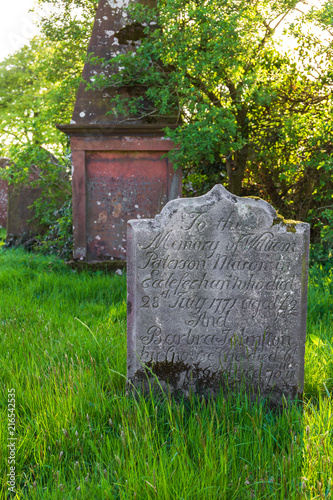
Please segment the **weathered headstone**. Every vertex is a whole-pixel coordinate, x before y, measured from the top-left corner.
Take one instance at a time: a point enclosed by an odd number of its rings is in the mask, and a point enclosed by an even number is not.
[[[37,200],[43,196],[43,189],[40,182],[43,177],[43,162],[47,161],[50,167],[60,167],[56,157],[41,147],[40,149],[41,161],[41,165],[31,164],[29,167],[29,176],[27,182],[21,183],[9,183],[8,190],[8,207],[6,231],[7,235],[6,239],[8,244],[26,243],[33,240],[35,236],[45,234],[48,228],[47,225],[40,224],[35,218],[36,213],[33,205]],[[69,176],[65,169],[59,169],[59,190],[69,182]],[[65,193],[64,196],[58,198],[58,208],[62,207],[65,197]]]
[[[295,399],[303,391],[307,293],[309,224],[283,220],[268,203],[260,199],[236,197],[218,184],[206,196],[170,201],[155,219],[128,221],[128,378],[136,386],[146,385],[157,378],[162,388],[187,394],[192,390],[199,393],[215,393],[226,384],[232,388],[245,386],[251,395],[270,396],[272,401],[278,403],[283,395],[287,398]]]
[[[7,242],[14,242],[21,238],[27,239],[38,234],[45,232],[46,228],[41,226],[34,221],[33,218],[35,214],[34,209],[29,207],[41,196],[41,189],[38,187],[32,187],[27,184],[10,184],[8,187],[8,206],[6,230],[7,236]],[[30,181],[35,182],[38,178],[39,174],[38,170],[35,170],[30,173]]]

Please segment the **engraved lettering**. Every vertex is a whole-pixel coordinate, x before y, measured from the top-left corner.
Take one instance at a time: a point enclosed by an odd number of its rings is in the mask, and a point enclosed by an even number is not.
[[[261,252],[278,252],[282,253],[292,251],[290,252],[295,252],[295,243],[291,242],[278,241],[274,241],[274,234],[268,231],[259,235],[254,235],[250,233],[240,236],[238,240],[229,243],[226,248],[228,252],[232,251],[236,252],[237,251],[243,252],[247,251],[254,250]]]
[[[273,208],[263,201],[238,198],[228,193],[221,187],[215,187],[211,193],[197,199],[174,201],[152,221],[130,221],[132,261],[129,274],[129,302],[134,303],[129,323],[129,377],[134,383],[149,380],[150,374],[144,377],[142,363],[153,369],[154,363],[169,361],[161,370],[155,370],[163,382],[160,387],[187,392],[194,390],[217,391],[224,387],[226,376],[235,390],[239,382],[255,394],[272,397],[275,405],[283,393],[292,398],[297,397],[297,391],[302,390],[302,354],[304,350],[304,323],[308,226],[302,223],[290,229],[290,223],[277,219]],[[170,366],[170,378],[167,370]]]
[[[192,212],[188,214],[184,214],[183,213],[182,219],[184,220],[186,216],[187,215],[188,215],[191,220],[189,225],[184,227],[183,227],[185,231],[187,231],[191,230],[194,225],[199,232],[203,230],[206,226],[206,222],[202,220],[198,222],[198,219],[202,217],[204,215],[201,211],[201,213],[196,212]]]

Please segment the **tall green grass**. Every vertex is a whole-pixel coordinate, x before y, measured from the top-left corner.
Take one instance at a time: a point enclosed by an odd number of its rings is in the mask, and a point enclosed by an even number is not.
[[[5,244],[6,234],[6,229],[1,227],[0,228],[0,248]]]
[[[0,416],[1,420],[0,457],[2,484],[0,488],[0,499],[7,496],[6,480],[8,471],[7,424],[7,389],[15,388],[16,395],[16,432],[18,438],[16,456],[16,498],[41,499],[223,499],[227,500],[266,499],[300,499],[331,498],[333,420],[332,415],[332,328],[331,324],[333,277],[316,268],[311,271],[309,298],[308,335],[306,354],[306,400],[303,410],[295,405],[276,414],[260,403],[251,406],[243,394],[225,398],[221,395],[215,400],[202,400],[192,397],[187,401],[128,394],[126,384],[126,284],[124,276],[82,273],[75,273],[58,260],[13,250],[0,253],[0,363],[1,369]]]
[[[305,389],[306,393],[315,395],[319,393],[333,390],[333,268],[328,272],[324,272],[320,266],[314,266],[310,271],[309,282],[308,305],[307,328],[307,338],[305,362]]]

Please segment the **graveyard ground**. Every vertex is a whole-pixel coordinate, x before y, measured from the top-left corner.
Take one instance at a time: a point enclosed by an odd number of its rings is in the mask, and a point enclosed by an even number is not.
[[[9,469],[9,432],[13,429],[8,422],[8,390],[15,389],[15,412],[10,414],[17,439],[14,451],[16,498],[43,499],[186,499],[191,500],[214,499],[236,500],[257,499],[328,499],[332,497],[333,449],[333,336],[332,315],[333,275],[315,267],[310,271],[305,377],[305,402],[303,412],[297,405],[274,414],[261,405],[252,408],[243,396],[236,395],[226,401],[222,395],[215,401],[192,398],[187,402],[163,401],[153,397],[130,397],[126,392],[126,280],[124,276],[72,272],[58,259],[29,254],[19,250],[0,251],[0,283],[1,445],[0,450],[1,476],[0,497],[5,498]]]

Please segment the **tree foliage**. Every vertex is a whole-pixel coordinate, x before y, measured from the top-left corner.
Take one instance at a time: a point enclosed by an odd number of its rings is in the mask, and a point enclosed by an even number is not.
[[[140,22],[144,27],[145,35],[135,57],[131,54],[114,57],[108,64],[121,69],[109,80],[101,78],[95,83],[100,87],[141,85],[145,90],[144,96],[130,100],[127,105],[136,107],[138,116],[145,120],[171,114],[179,117],[180,127],[166,132],[178,145],[171,155],[176,166],[181,165],[187,173],[186,192],[200,195],[218,180],[228,185],[229,189],[236,194],[259,195],[271,202],[284,215],[290,218],[312,221],[315,237],[332,221],[332,143],[332,121],[328,119],[332,109],[332,8],[330,2],[323,3],[322,8],[306,9],[305,3],[294,0],[258,0],[251,2],[244,0],[160,0],[155,10],[136,5],[129,10],[134,22]],[[147,97],[153,106],[144,112],[139,104]],[[313,29],[314,24],[322,29],[319,33]]]
[[[75,59],[80,58],[81,55],[86,53],[87,46],[90,38],[92,26],[97,8],[98,0],[36,0],[37,5],[35,11],[39,16],[39,20],[38,24],[43,34],[47,39],[57,43],[61,42],[63,47],[67,46],[70,51],[75,54]]]
[[[185,172],[184,192],[188,195],[202,194],[217,182],[222,182],[235,194],[258,195],[270,201],[285,217],[311,221],[313,239],[325,244],[319,250],[325,255],[333,245],[332,174],[332,65],[333,9],[330,1],[323,1],[320,8],[308,8],[305,1],[287,0],[203,0],[159,0],[156,9],[146,8],[139,4],[130,5],[129,12],[133,22],[142,24],[144,37],[135,57],[131,54],[119,56],[105,63],[117,70],[111,79],[96,78],[94,85],[101,87],[141,86],[145,94],[127,101],[115,98],[109,109],[116,103],[118,113],[135,108],[140,119],[152,122],[162,116],[178,116],[179,128],[165,132],[178,145],[170,156],[176,166],[181,165]],[[29,45],[0,64],[0,117],[1,153],[10,156],[23,166],[17,178],[23,173],[27,149],[43,147],[64,158],[67,145],[65,137],[55,129],[54,124],[69,121],[73,106],[98,0],[37,0],[38,8],[49,6],[49,13],[40,18],[41,35]],[[321,31],[310,29],[306,26],[317,26]],[[152,104],[149,108],[142,106],[142,102]]]
[[[0,63],[0,154],[9,158],[13,161],[0,175],[11,183],[28,183],[41,188],[42,195],[34,204],[35,217],[40,225],[49,227],[48,233],[39,243],[43,249],[68,256],[71,239],[71,198],[69,146],[67,137],[56,128],[56,123],[66,123],[70,121],[84,63],[87,45],[94,16],[94,2],[57,2],[39,1],[39,7],[46,4],[57,4],[57,8],[52,9],[48,15],[40,18],[41,35],[33,39],[24,47]],[[37,171],[39,176],[31,174]],[[52,155],[58,157],[56,162]],[[76,10],[71,9],[75,4]]]
[[[36,145],[57,144],[63,142],[61,137],[54,125],[57,119],[68,114],[67,110],[71,103],[67,96],[59,97],[57,83],[49,72],[49,62],[52,57],[53,51],[52,46],[44,40],[35,38],[26,46],[0,63],[0,114],[1,154],[11,154],[13,145]]]
[[[40,36],[36,37],[21,49],[0,63],[0,118],[1,154],[10,154],[12,145],[41,145],[60,154],[66,141],[65,136],[55,128],[55,124],[68,122],[71,117],[77,91],[81,76],[96,7],[97,0],[84,1],[78,0],[37,0],[36,13],[41,12],[38,24],[41,30]],[[49,7],[48,11],[42,10],[45,6]]]

